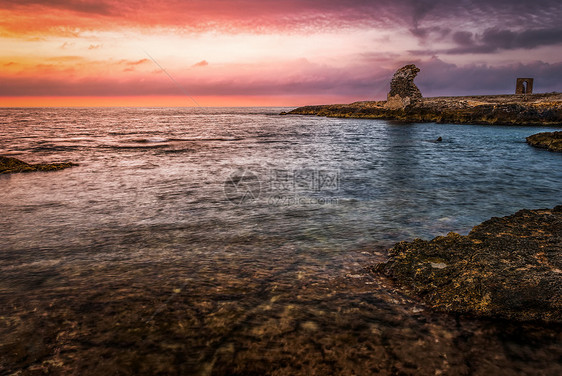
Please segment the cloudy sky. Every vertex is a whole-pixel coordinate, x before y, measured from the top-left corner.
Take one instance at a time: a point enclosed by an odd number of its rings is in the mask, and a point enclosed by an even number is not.
[[[413,62],[422,69],[416,81],[424,96],[512,93],[516,77],[535,77],[535,92],[562,91],[562,3],[558,0],[195,0],[0,0],[0,105],[147,105],[192,106],[196,102],[203,106],[272,105],[286,106],[384,99],[393,72],[402,65]]]

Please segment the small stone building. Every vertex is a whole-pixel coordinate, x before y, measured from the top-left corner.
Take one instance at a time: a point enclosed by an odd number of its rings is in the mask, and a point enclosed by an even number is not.
[[[532,94],[533,90],[533,78],[517,78],[516,85],[516,94]]]

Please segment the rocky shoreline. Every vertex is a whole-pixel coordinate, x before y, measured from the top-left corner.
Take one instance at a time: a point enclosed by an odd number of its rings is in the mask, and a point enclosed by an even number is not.
[[[533,135],[526,138],[526,142],[530,145],[536,147],[546,149],[550,151],[558,152],[562,152],[562,130],[557,132],[544,132]]]
[[[27,163],[15,158],[11,157],[0,156],[0,174],[19,173],[27,172],[44,171],[53,171],[65,169],[73,166],[77,166],[77,163],[67,162],[63,163],[43,164],[31,164]]]
[[[386,101],[366,101],[343,104],[308,106],[300,107],[283,114],[298,115],[311,115],[331,117],[354,118],[366,118],[412,122],[426,122],[464,124],[506,125],[523,125],[562,126],[562,93],[553,93],[551,94],[459,96],[455,97],[432,97],[419,99],[417,103],[408,105],[402,108],[389,108]]]
[[[398,243],[389,251],[390,257],[387,262],[376,265],[372,270],[390,277],[409,294],[420,299],[431,308],[451,313],[524,321],[562,322],[562,204],[552,209],[522,210],[510,216],[490,219],[477,226],[466,236],[453,233],[426,241],[420,239]]]
[[[432,97],[424,98],[419,89],[414,83],[414,79],[421,70],[411,63],[399,69],[395,73],[390,83],[390,90],[385,101],[365,101],[343,104],[308,106],[300,107],[282,115],[292,114],[297,115],[311,115],[331,117],[356,118],[368,118],[390,120],[396,120],[406,122],[425,122],[467,124],[511,125],[547,125],[558,126],[562,125],[562,93],[537,94],[493,95],[447,97]]]

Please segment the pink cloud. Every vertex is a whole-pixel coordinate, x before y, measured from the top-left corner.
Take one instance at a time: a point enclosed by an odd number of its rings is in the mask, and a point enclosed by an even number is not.
[[[341,68],[337,68],[300,61],[293,61],[276,68],[262,70],[257,66],[249,66],[242,70],[228,73],[227,66],[224,70],[216,69],[204,75],[173,77],[191,96],[238,96],[242,95],[263,96],[311,96],[336,96],[353,100],[384,99],[388,89],[388,85],[394,69],[405,62],[396,61],[392,69],[375,69],[368,63]],[[562,63],[545,63],[515,64],[499,66],[473,65],[459,66],[434,58],[427,60],[414,61],[422,69],[416,80],[424,96],[447,95],[492,94],[509,93],[513,91],[514,79],[519,76],[534,76],[538,92],[549,92],[562,88]],[[61,71],[55,74],[52,66],[42,68],[43,72],[50,70],[50,75],[34,76],[0,76],[3,84],[0,88],[0,96],[129,96],[134,95],[157,96],[183,95],[177,86],[166,75],[135,72],[119,75],[120,70],[112,74],[78,77]]]
[[[402,9],[408,13],[409,2],[405,0],[382,0],[374,1],[358,0],[347,2],[331,0],[287,0],[283,1],[259,0],[205,0],[185,1],[177,0],[158,2],[137,0],[121,1],[114,0],[86,1],[62,0],[11,0],[0,3],[0,8],[8,15],[0,24],[8,32],[24,34],[43,33],[65,35],[74,30],[108,30],[124,28],[172,27],[180,31],[195,31],[218,30],[225,32],[247,32],[294,31],[298,29],[331,29],[342,26],[349,27],[380,25],[388,26],[403,23],[404,19],[397,9]]]
[[[192,67],[203,67],[209,65],[209,63],[205,60],[203,60],[199,62],[192,65]]]
[[[5,0],[0,3],[0,11],[8,12],[0,24],[4,29],[28,34],[37,31],[59,33],[68,32],[76,28],[88,30],[107,30],[125,27],[171,27],[188,31],[219,30],[226,32],[248,31],[257,32],[308,30],[326,30],[344,27],[370,27],[403,28],[422,38],[437,27],[441,30],[457,27],[460,19],[489,27],[552,27],[558,24],[562,11],[557,0],[536,0],[532,2],[525,0],[470,0],[462,3],[457,0],[345,0],[198,0],[186,1],[180,0],[158,1],[133,0]],[[424,23],[433,24],[425,28]]]
[[[127,65],[138,65],[146,63],[150,62],[149,61],[149,60],[145,58],[135,61],[131,61],[123,60],[121,62]]]
[[[556,0],[496,0],[470,0],[463,2],[448,0],[277,0],[194,0],[190,1],[92,0],[5,0],[0,2],[0,36],[47,39],[52,36],[67,36],[71,42],[51,38],[62,48],[80,47],[79,51],[99,49],[103,38],[72,42],[88,31],[127,35],[145,35],[165,29],[162,35],[179,35],[207,31],[222,33],[284,34],[283,38],[305,39],[312,33],[342,32],[351,43],[366,47],[361,55],[348,56],[334,48],[332,62],[314,64],[320,57],[304,53],[290,57],[307,56],[310,60],[276,61],[248,43],[252,58],[227,56],[235,63],[219,63],[220,59],[208,52],[194,51],[193,55],[212,59],[212,65],[204,59],[190,66],[191,58],[179,62],[172,49],[162,60],[178,70],[173,76],[191,95],[268,95],[321,95],[382,100],[388,90],[388,81],[397,67],[410,62],[417,62],[423,69],[416,81],[425,95],[509,92],[515,76],[535,76],[538,90],[546,91],[559,90],[562,83],[562,62],[551,60],[545,63],[499,64],[493,61],[508,61],[500,55],[504,50],[534,49],[538,43],[543,46],[557,46],[561,44],[559,21],[562,16],[562,9]],[[135,54],[110,58],[111,42],[107,42],[106,48],[95,54],[99,62],[76,56],[42,58],[36,62],[20,62],[10,65],[14,57],[5,57],[6,72],[1,73],[0,96],[139,95],[181,95],[178,89],[152,61]],[[488,65],[456,65],[430,56],[436,53],[445,55],[476,52],[488,55]],[[394,37],[386,41],[350,39],[374,28]],[[397,42],[404,42],[411,50],[398,51]],[[392,42],[392,53],[378,52]],[[351,29],[360,33],[346,33]]]

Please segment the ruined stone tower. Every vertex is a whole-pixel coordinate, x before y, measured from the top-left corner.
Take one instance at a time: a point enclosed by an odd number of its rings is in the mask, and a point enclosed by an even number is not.
[[[516,94],[532,94],[533,90],[533,78],[517,78],[516,85]]]

